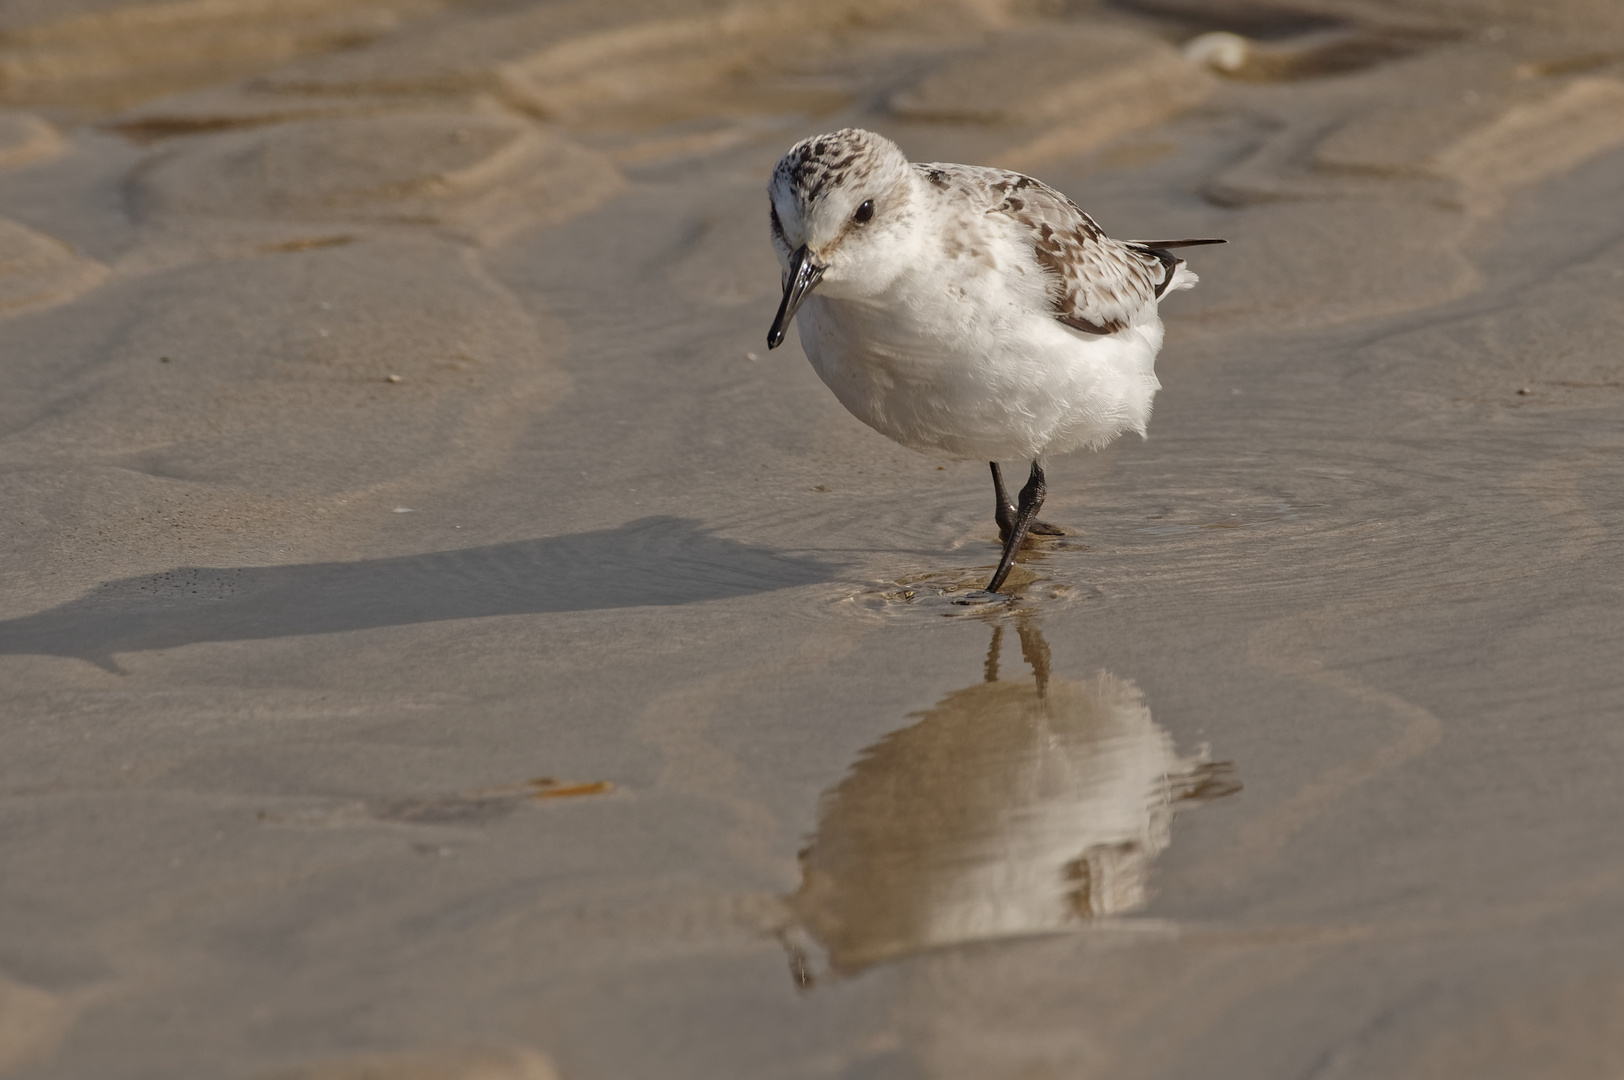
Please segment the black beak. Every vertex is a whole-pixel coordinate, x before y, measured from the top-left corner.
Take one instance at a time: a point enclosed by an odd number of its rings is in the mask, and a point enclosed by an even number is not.
[[[776,348],[783,342],[788,325],[805,299],[821,280],[824,268],[809,251],[805,244],[793,251],[782,301],[768,334],[767,340],[769,350]]]

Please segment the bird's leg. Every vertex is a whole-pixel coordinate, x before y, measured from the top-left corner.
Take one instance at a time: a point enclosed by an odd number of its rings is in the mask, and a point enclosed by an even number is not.
[[[1001,542],[1006,542],[1009,536],[1018,512],[1017,507],[1007,494],[1000,468],[997,462],[989,462],[994,480],[996,504],[995,519],[998,525]],[[1065,530],[1057,526],[1041,521],[1034,520],[1029,527],[1029,535],[1042,536],[1066,536]]]
[[[1001,542],[1006,542],[1013,528],[1017,514],[1017,507],[1008,495],[998,462],[989,462],[995,487],[995,496],[996,502],[995,519],[998,525]]]
[[[1049,646],[1037,625],[1027,618],[1020,618],[1017,622],[1017,630],[1023,656],[1031,668],[1040,697],[1045,695],[1050,675],[1050,664],[1051,656]]]
[[[1040,465],[1034,460],[1028,482],[1020,491],[1017,512],[1009,535],[1005,538],[1003,552],[996,571],[986,591],[996,593],[1003,584],[1013,566],[1016,554],[1024,541],[1046,496],[1046,481]]]

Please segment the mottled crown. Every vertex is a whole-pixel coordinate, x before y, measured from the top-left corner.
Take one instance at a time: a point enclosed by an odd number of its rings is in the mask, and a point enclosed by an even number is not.
[[[790,148],[776,165],[771,187],[791,191],[800,207],[808,207],[832,190],[850,183],[860,183],[890,170],[907,168],[906,159],[899,147],[888,139],[864,129],[848,128],[802,140]]]

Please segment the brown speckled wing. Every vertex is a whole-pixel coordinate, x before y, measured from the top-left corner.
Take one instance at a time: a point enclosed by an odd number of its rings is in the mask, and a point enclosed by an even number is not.
[[[1109,238],[1089,216],[1064,195],[1034,179],[1017,173],[980,167],[929,165],[921,167],[932,184],[962,186],[967,194],[986,204],[986,214],[1007,217],[1031,243],[1034,260],[1050,279],[1050,294],[1056,318],[1070,327],[1090,334],[1113,334],[1127,327],[1143,306],[1153,305],[1174,274],[1178,260],[1163,260],[1153,253]]]

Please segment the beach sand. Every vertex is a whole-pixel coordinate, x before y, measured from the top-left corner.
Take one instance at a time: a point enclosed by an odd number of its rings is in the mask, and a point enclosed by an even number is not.
[[[6,1080],[613,1080],[715,1078],[1602,1080],[1624,1074],[1624,663],[1624,18],[1614,0],[1119,0],[481,2],[464,0],[13,0],[0,8],[0,1064]],[[1230,245],[1189,252],[1201,286],[1171,298],[1151,435],[1050,462],[1047,517],[1069,531],[1025,555],[1012,604],[963,608],[998,555],[985,464],[934,461],[891,444],[846,414],[791,345],[764,349],[780,284],[765,225],[765,178],[793,140],[847,124],[886,132],[915,159],[1008,164],[1060,187],[1118,237],[1227,236]]]

